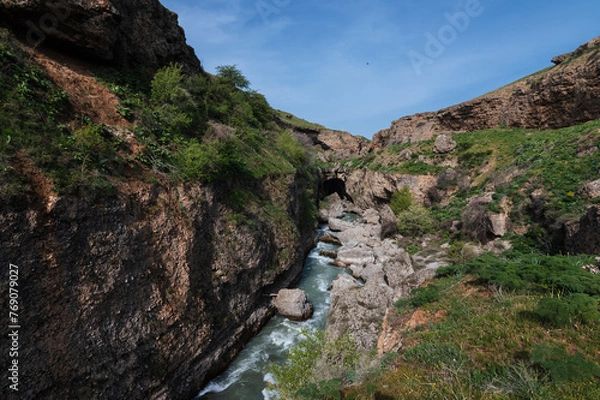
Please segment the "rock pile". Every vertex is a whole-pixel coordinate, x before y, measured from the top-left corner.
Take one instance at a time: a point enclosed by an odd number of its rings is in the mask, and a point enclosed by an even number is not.
[[[446,265],[440,262],[432,263],[432,268],[421,266],[415,268],[409,254],[393,240],[382,238],[382,211],[370,208],[365,210],[357,209],[348,210],[360,214],[360,220],[352,222],[331,217],[328,224],[335,232],[329,235],[336,237],[341,244],[334,262],[336,266],[347,268],[351,274],[340,274],[330,286],[331,304],[326,331],[330,336],[339,337],[347,332],[356,343],[359,349],[369,351],[376,346],[382,331],[382,323],[387,311],[399,298],[406,297],[413,288],[419,285],[435,273],[435,268]],[[339,209],[340,204],[333,204],[334,209]]]

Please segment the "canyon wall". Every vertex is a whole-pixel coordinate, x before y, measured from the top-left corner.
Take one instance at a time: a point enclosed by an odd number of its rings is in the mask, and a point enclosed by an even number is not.
[[[377,150],[393,144],[429,140],[444,132],[466,132],[493,128],[498,126],[519,127],[530,129],[554,129],[578,124],[600,118],[600,36],[571,53],[558,57],[553,60],[557,65],[485,95],[469,101],[434,112],[421,113],[401,118],[393,122],[390,128],[381,131],[374,135],[370,150]]]
[[[20,343],[19,356],[21,390],[16,399],[132,399],[185,399],[194,397],[204,384],[224,367],[273,313],[269,295],[299,278],[305,253],[313,243],[313,227],[304,223],[305,211],[301,200],[310,183],[300,176],[290,176],[265,183],[268,190],[255,190],[268,207],[241,213],[230,205],[230,188],[188,184],[166,187],[139,182],[121,185],[117,195],[100,199],[29,192],[0,201],[0,252],[3,264],[18,265]],[[2,279],[0,290],[0,308],[7,311],[8,279]],[[0,365],[8,365],[8,352],[1,352]],[[10,382],[4,378],[2,389],[6,394]]]

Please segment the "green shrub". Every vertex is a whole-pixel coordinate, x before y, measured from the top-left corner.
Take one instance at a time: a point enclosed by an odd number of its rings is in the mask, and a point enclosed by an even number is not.
[[[406,251],[411,255],[413,255],[423,250],[420,246],[414,245],[409,245],[408,247],[407,245]]]
[[[584,382],[589,381],[595,377],[600,379],[600,367],[579,353],[572,355],[568,355],[565,350],[541,345],[535,347],[531,354],[531,358],[534,365],[547,372],[552,382],[559,384],[563,384],[571,382]]]
[[[178,64],[170,64],[170,65],[162,68],[157,71],[151,83],[151,96],[153,101],[158,104],[163,104],[176,101],[185,96],[181,86],[184,77],[182,71],[182,66]]]
[[[223,181],[225,180],[242,178],[248,175],[247,166],[242,155],[233,140],[215,141],[208,144],[201,144],[194,141],[188,145],[188,147],[182,151],[183,174],[189,180],[199,180],[205,182]]]
[[[402,212],[407,211],[409,207],[415,203],[414,197],[412,193],[408,187],[404,187],[393,194],[390,203],[390,207],[394,213],[398,216]]]
[[[420,307],[426,304],[436,302],[440,300],[440,291],[438,286],[432,285],[415,289],[411,294],[410,303],[413,307]]]
[[[324,332],[317,330],[301,332],[304,338],[289,350],[288,358],[284,364],[270,364],[268,369],[276,379],[276,388],[287,398],[301,397],[310,399],[312,395],[324,394],[330,396],[324,398],[337,398],[338,384],[341,378],[346,377],[353,372],[358,362],[359,356],[356,350],[355,342],[346,334],[334,340],[328,339]]]
[[[549,293],[558,292],[564,295],[575,293],[583,293],[593,296],[600,296],[600,276],[591,274],[581,269],[582,263],[589,262],[589,257],[585,256],[570,257],[557,255],[551,256],[538,253],[523,254],[517,251],[510,251],[499,257],[490,253],[484,254],[458,268],[463,272],[472,274],[485,284],[494,284],[510,290],[523,292],[532,291],[543,293]],[[443,274],[449,270],[443,269],[438,272]]]
[[[292,135],[289,131],[282,131],[277,139],[277,147],[283,155],[293,166],[297,168],[301,166],[307,159],[307,151],[302,146]]]
[[[435,232],[436,227],[436,223],[428,209],[420,205],[411,205],[404,211],[398,213],[397,218],[398,230],[401,235],[413,237]]]
[[[541,399],[547,399],[551,398],[546,387],[544,386],[545,382],[544,376],[525,362],[522,361],[501,369],[487,387],[494,387],[494,392],[507,394],[517,399],[530,400]]]
[[[558,327],[567,327],[579,322],[586,324],[600,321],[600,314],[598,310],[598,300],[585,294],[577,293],[559,298],[545,298],[540,300],[535,312],[542,322]]]
[[[250,88],[250,83],[248,80],[237,67],[236,65],[224,65],[216,67],[217,71],[217,76],[224,80],[229,82],[239,89],[244,90]]]
[[[339,378],[310,384],[308,386],[299,390],[295,395],[298,398],[304,400],[341,400],[343,387],[342,384],[343,380]]]

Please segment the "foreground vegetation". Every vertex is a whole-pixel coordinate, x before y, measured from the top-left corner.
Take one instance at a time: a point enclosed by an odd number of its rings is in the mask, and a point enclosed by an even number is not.
[[[403,347],[396,356],[391,370],[358,387],[345,391],[345,399],[391,398],[400,399],[595,399],[600,396],[600,315],[597,308],[600,295],[600,276],[582,270],[581,266],[594,261],[588,257],[556,257],[537,254],[524,254],[514,251],[499,257],[484,255],[469,263],[441,269],[429,286],[415,292],[412,298],[398,301],[396,323],[403,337]]]
[[[322,335],[310,336],[293,349],[287,365],[277,367],[275,371],[286,398],[311,399],[593,399],[600,398],[600,277],[583,270],[582,266],[596,264],[590,256],[566,257],[549,256],[538,253],[523,253],[512,250],[499,257],[485,254],[469,262],[441,269],[428,285],[413,292],[411,298],[398,300],[391,322],[402,336],[402,348],[397,352],[389,353],[373,363],[369,370],[357,370],[359,357],[349,349],[352,345],[341,340],[327,343]],[[330,354],[332,348],[339,348],[338,356],[349,360],[335,378],[323,380],[323,354]]]

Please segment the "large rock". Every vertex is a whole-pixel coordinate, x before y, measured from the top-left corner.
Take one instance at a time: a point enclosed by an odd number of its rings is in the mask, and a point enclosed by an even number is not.
[[[354,136],[347,132],[328,130],[321,130],[317,135],[315,139],[315,144],[323,149],[327,155],[332,157],[336,160],[342,160],[357,157],[365,156],[368,143],[366,139],[358,136]]]
[[[565,249],[568,253],[583,254],[600,254],[600,209],[595,206],[589,208],[586,214],[580,220],[571,222],[565,225]]]
[[[355,243],[353,244],[345,245],[341,247],[338,251],[336,260],[343,264],[348,266],[353,265],[364,265],[370,263],[374,261],[374,256],[373,249],[364,243]]]
[[[339,337],[347,333],[355,342],[358,349],[362,351],[370,351],[376,346],[381,330],[381,324],[385,315],[387,308],[391,306],[394,296],[394,291],[388,286],[381,283],[368,281],[365,286],[359,287],[344,277],[339,284],[334,282],[331,292],[331,306],[328,317],[327,332],[331,337]]]
[[[352,224],[341,219],[335,218],[329,218],[328,226],[332,232],[341,232],[348,229],[352,228],[353,226]]]
[[[600,198],[600,180],[596,180],[585,185],[578,191],[578,194],[580,194],[592,199],[595,199]]]
[[[436,138],[434,146],[434,152],[440,154],[445,154],[450,153],[456,149],[457,143],[453,139],[451,134],[442,134]]]
[[[26,42],[33,46],[50,45],[69,53],[122,66],[143,67],[153,69],[175,62],[181,63],[189,72],[201,72],[201,66],[192,48],[187,45],[183,29],[178,24],[177,15],[163,7],[158,0],[22,0],[18,1],[2,0],[0,4],[0,12],[3,20],[22,33]]]
[[[357,169],[352,171],[347,175],[346,182],[346,189],[353,197],[355,206],[365,210],[371,208],[377,209],[379,211],[383,206],[388,205],[393,194],[404,187],[408,187],[418,200],[422,201],[427,197],[427,193],[431,187],[436,186],[436,177],[431,175],[416,175],[387,173],[365,169]]]
[[[299,289],[281,289],[274,300],[274,304],[280,314],[289,319],[297,321],[303,321],[311,317],[313,313],[313,307],[304,291]]]

